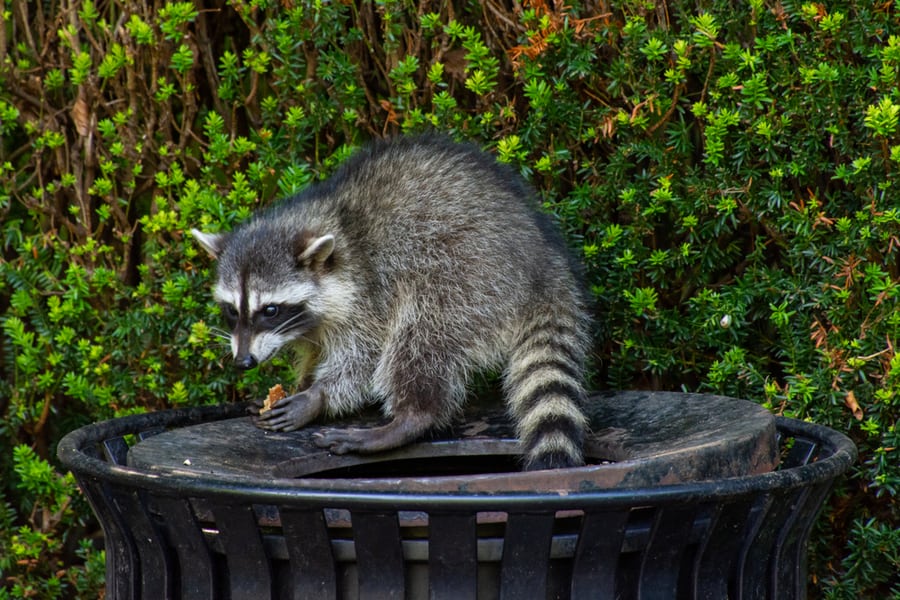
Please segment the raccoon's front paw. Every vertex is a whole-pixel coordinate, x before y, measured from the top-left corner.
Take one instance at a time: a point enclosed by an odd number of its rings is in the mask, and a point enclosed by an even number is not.
[[[293,431],[303,427],[315,419],[321,412],[324,402],[322,395],[313,388],[310,389],[287,397],[280,400],[269,410],[260,412],[255,418],[255,425],[260,428],[273,431]],[[262,405],[262,400],[257,404],[257,408]]]

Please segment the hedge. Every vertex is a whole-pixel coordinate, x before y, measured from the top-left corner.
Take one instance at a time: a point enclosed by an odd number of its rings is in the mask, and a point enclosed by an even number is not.
[[[261,206],[325,177],[355,148],[370,138],[433,129],[480,144],[533,182],[584,263],[598,309],[595,386],[716,392],[751,399],[780,414],[828,425],[850,435],[860,447],[860,462],[837,488],[813,535],[809,582],[813,598],[900,598],[900,467],[897,419],[900,412],[900,268],[900,8],[890,2],[725,1],[519,2],[197,0],[193,2],[13,0],[0,6],[0,326],[0,453],[0,598],[97,597],[103,584],[101,535],[72,479],[55,466],[53,449],[63,433],[94,420],[168,407],[251,398],[289,367],[284,360],[242,375],[230,367],[219,316],[209,294],[212,264],[187,233],[190,227],[227,230]]]

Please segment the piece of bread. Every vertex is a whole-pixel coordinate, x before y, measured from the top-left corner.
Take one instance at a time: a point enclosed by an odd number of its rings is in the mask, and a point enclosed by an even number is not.
[[[264,401],[262,408],[260,409],[260,413],[266,412],[272,409],[276,403],[287,396],[287,395],[280,383],[270,388],[267,396]]]

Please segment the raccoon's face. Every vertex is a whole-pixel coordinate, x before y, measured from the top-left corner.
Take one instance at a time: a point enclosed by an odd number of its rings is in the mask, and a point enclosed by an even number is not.
[[[241,368],[251,368],[273,356],[284,345],[302,338],[314,325],[315,319],[306,302],[302,298],[309,295],[300,287],[289,287],[284,291],[292,293],[283,295],[275,293],[241,293],[235,296],[230,288],[219,285],[214,296],[219,303],[223,316],[231,331],[231,347],[235,362]]]
[[[315,237],[308,236],[288,244],[265,235],[245,236],[234,239],[232,234],[206,234],[193,230],[193,235],[219,262],[219,278],[213,294],[231,331],[231,347],[236,366],[246,369],[268,360],[282,347],[307,335],[318,323],[319,275],[332,254],[334,246],[334,237],[330,235]]]

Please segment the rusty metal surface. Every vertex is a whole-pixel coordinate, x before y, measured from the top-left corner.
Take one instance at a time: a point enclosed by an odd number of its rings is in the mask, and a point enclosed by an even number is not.
[[[139,442],[129,450],[128,465],[142,470],[198,477],[223,476],[269,480],[292,480],[292,487],[344,491],[442,493],[550,492],[560,494],[617,488],[643,487],[757,474],[773,470],[778,465],[774,417],[755,403],[716,396],[658,392],[620,392],[592,395],[588,407],[592,430],[584,446],[588,466],[551,471],[519,472],[517,465],[518,449],[505,414],[499,411],[470,413],[450,430],[433,435],[431,439],[378,455],[333,455],[316,447],[311,440],[318,426],[291,433],[271,433],[256,428],[248,416],[172,429]],[[353,420],[346,425],[375,424],[370,420]]]

